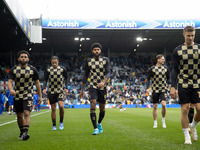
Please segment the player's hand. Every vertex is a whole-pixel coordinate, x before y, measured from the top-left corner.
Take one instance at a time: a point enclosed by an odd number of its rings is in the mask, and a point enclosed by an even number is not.
[[[84,93],[84,92],[85,91],[81,90],[80,97],[82,100]]]
[[[42,92],[42,93],[46,95],[46,90],[45,88]]]
[[[170,94],[171,98],[176,99],[177,97],[177,93],[175,88],[173,87],[171,87],[170,90]]]
[[[42,97],[39,97],[38,100],[38,101],[39,106],[42,102]]]
[[[98,85],[99,90],[100,89],[104,87],[104,82],[100,82]]]
[[[68,90],[66,89],[63,90],[67,96],[68,93]]]
[[[15,90],[11,90],[10,93],[12,96],[16,96],[16,94]]]

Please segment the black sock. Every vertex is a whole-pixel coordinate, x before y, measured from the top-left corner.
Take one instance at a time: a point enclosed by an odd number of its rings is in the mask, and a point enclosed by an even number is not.
[[[60,123],[63,122],[63,117],[60,117]]]
[[[28,133],[29,125],[25,125],[23,126],[21,131],[23,132],[21,133]]]
[[[192,123],[194,115],[194,108],[190,108],[189,111],[188,115],[189,123]]]
[[[53,126],[56,126],[56,119],[52,119],[52,122]]]
[[[90,109],[90,116],[94,129],[96,129],[97,128],[96,117],[95,109]]]
[[[23,126],[22,126],[18,128],[20,129],[20,135],[22,135],[23,131],[22,133],[23,129]]]
[[[100,124],[102,121],[105,115],[105,111],[99,113],[99,118],[98,123]]]

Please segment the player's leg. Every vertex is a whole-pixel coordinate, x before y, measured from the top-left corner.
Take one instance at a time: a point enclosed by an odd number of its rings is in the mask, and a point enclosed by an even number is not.
[[[23,112],[24,116],[23,123],[23,130],[22,128],[23,136],[23,140],[25,140],[29,139],[30,135],[29,137],[28,133],[30,122],[30,111],[32,110],[24,110],[24,114]]]
[[[23,140],[25,140],[29,139],[30,135],[29,137],[28,133],[30,122],[30,112],[32,111],[33,105],[33,100],[23,100],[23,110],[24,108],[23,113],[24,117],[23,122],[23,126],[22,131],[23,135],[22,136]]]
[[[158,103],[153,103],[153,116],[154,124],[153,128],[157,128],[157,109]]]
[[[162,109],[161,114],[162,112],[162,128],[166,128],[165,118],[166,114],[166,106],[167,94],[168,93],[164,92],[162,94],[161,92],[160,98],[162,101],[161,100]]]
[[[97,127],[97,123],[96,119],[97,121],[96,116],[96,99],[91,99],[90,102],[90,116],[92,124],[94,128],[94,131],[92,135],[96,135],[99,134],[99,131]]]
[[[196,126],[200,120],[200,89],[193,89],[192,98],[191,104],[192,102],[195,106],[196,110],[196,115],[195,113],[194,118],[192,122],[190,127],[191,133],[191,137],[193,141],[197,141],[198,137],[197,131],[196,130]]]
[[[17,115],[17,123],[20,130],[20,134],[18,138],[18,139],[22,139],[22,134],[23,134],[22,130],[23,126],[23,112],[19,112],[21,113],[16,113]]]
[[[196,115],[195,113],[194,118],[192,122],[190,127],[191,133],[191,137],[193,141],[197,141],[198,137],[197,131],[196,130],[196,126],[200,120],[200,96],[199,92],[200,94],[200,89],[195,89],[194,91],[193,89],[192,99],[192,103],[194,103],[196,110]]]
[[[197,141],[198,137],[197,133],[196,128],[197,125],[200,120],[200,103],[196,103],[195,105],[196,109],[196,114],[194,116],[193,122],[192,122],[190,127],[191,131],[191,137],[193,141]]]
[[[193,120],[194,114],[194,106],[195,108],[194,104],[190,103],[188,116],[189,122],[189,132],[191,132],[190,127]]]
[[[184,103],[186,104],[181,104],[181,123],[185,138],[185,144],[191,144],[191,139],[189,133],[189,124],[188,115],[189,107],[189,103]]]
[[[56,130],[56,103],[52,104],[50,104],[51,106],[51,117],[53,128],[52,129],[53,131]]]
[[[99,103],[99,107],[100,109],[98,122],[97,126],[99,130],[100,133],[103,133],[103,129],[101,123],[105,115],[105,104]]]
[[[64,117],[64,101],[58,101],[59,110],[60,118],[60,122],[59,129],[62,130],[64,129],[63,121]]]
[[[11,105],[9,103],[8,112],[10,116],[11,114]]]
[[[178,88],[179,103],[181,104],[181,124],[185,139],[185,143],[183,144],[192,144],[191,142],[191,138],[189,132],[189,122],[188,118],[189,104],[191,101],[191,91],[192,93],[191,89],[187,88],[182,88],[180,85]]]
[[[99,131],[97,127],[96,111],[96,105],[98,97],[98,93],[96,89],[92,88],[89,88],[90,105],[90,116],[92,124],[94,128],[94,133],[93,131],[92,135],[96,135],[99,134]]]
[[[20,130],[20,134],[18,138],[18,139],[22,139],[22,134],[23,134],[22,130],[23,126],[23,103],[22,102],[24,101],[20,100],[14,100],[14,107],[17,117],[17,123]]]
[[[194,106],[195,108],[194,104],[190,103],[188,116],[189,122],[189,124],[191,124],[193,120],[194,114]]]
[[[56,109],[57,97],[58,99],[57,95],[48,93],[48,96],[51,107],[51,118],[53,127],[52,130],[55,131],[56,129]]]
[[[153,128],[157,128],[157,110],[159,99],[160,94],[158,93],[153,92],[152,94],[151,101],[153,104],[153,111],[152,112],[153,116],[154,124]]]
[[[101,123],[105,115],[105,108],[106,96],[107,92],[106,94],[106,89],[102,90],[98,90],[98,95],[99,109],[100,109],[98,122],[97,126],[99,130],[100,133],[103,133],[103,129]]]
[[[165,118],[166,114],[166,101],[164,100],[161,101],[162,109],[162,128],[166,128]]]

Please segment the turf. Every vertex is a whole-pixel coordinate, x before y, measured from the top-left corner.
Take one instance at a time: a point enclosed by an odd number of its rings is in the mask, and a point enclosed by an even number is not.
[[[57,149],[78,150],[145,150],[185,150],[191,149],[195,150],[200,148],[200,140],[199,140],[191,145],[184,145],[184,138],[180,122],[180,108],[168,108],[166,119],[167,128],[163,129],[161,126],[161,109],[158,109],[158,129],[153,129],[152,109],[148,108],[132,108],[122,112],[115,108],[110,109],[106,109],[106,114],[102,124],[105,133],[98,135],[92,135],[93,129],[89,115],[89,109],[65,109],[64,126],[65,127],[63,131],[51,131],[52,126],[50,116],[50,112],[48,109],[42,110],[43,114],[31,117],[31,123],[29,131],[30,139],[26,141],[18,140],[19,130],[16,122],[11,123],[6,125],[0,126],[0,150],[53,150]],[[14,120],[17,117],[13,115],[5,115],[0,117],[0,124]],[[35,112],[31,114],[33,115],[40,114]],[[57,127],[59,123],[59,119],[57,119]],[[99,112],[97,108],[97,117]],[[197,131],[200,127],[198,124]],[[57,110],[57,117],[59,112]]]

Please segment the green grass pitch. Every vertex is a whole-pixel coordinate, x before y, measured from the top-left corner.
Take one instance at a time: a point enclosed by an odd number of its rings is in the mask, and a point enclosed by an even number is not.
[[[18,140],[19,130],[17,126],[17,122],[13,122],[2,126],[0,126],[0,150],[61,150],[111,150],[190,150],[188,149],[195,150],[200,149],[200,139],[191,145],[184,145],[184,138],[180,122],[180,108],[168,108],[167,111],[166,122],[167,128],[163,129],[161,126],[161,109],[158,109],[158,129],[152,129],[153,125],[152,108],[132,108],[122,112],[117,108],[113,108],[111,109],[106,109],[106,114],[102,124],[104,131],[102,134],[96,136],[92,135],[93,129],[89,114],[89,109],[65,109],[64,126],[65,127],[63,131],[51,131],[52,125],[50,116],[51,112],[47,109],[40,111],[44,113],[34,112],[30,115],[37,115],[31,117],[31,124],[29,130],[30,139],[26,141]],[[0,116],[0,124],[15,120],[16,116],[14,115],[8,115],[4,113],[6,115]],[[57,109],[57,127],[59,124],[59,118],[58,116],[59,112]],[[198,124],[196,129],[200,131],[200,124]],[[98,117],[99,110],[96,110]]]

